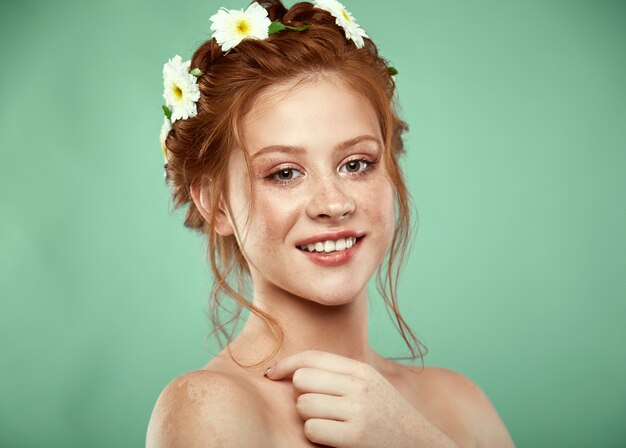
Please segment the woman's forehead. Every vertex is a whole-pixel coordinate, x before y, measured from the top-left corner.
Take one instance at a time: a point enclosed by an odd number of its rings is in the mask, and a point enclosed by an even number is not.
[[[242,128],[245,146],[249,155],[253,156],[259,151],[268,146],[317,147],[335,147],[343,142],[368,134],[374,139],[382,140],[378,115],[367,98],[349,88],[345,83],[333,78],[322,77],[296,84],[274,86],[266,92],[262,92],[242,121]]]

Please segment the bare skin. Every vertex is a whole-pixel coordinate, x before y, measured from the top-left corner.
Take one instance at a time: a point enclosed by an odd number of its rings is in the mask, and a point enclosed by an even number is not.
[[[169,384],[157,402],[148,428],[147,447],[212,446],[216,447],[307,447],[311,446],[360,447],[510,447],[514,445],[499,416],[480,388],[467,378],[450,370],[428,367],[423,370],[389,361],[372,350],[368,343],[367,283],[381,262],[390,245],[395,222],[393,187],[381,156],[383,148],[378,117],[368,100],[350,90],[337,77],[325,76],[298,84],[283,84],[261,94],[242,122],[247,149],[252,160],[251,169],[256,197],[255,210],[247,227],[246,165],[241,151],[233,151],[229,164],[229,197],[222,198],[230,207],[221,206],[216,229],[221,235],[235,235],[250,267],[255,305],[275,317],[285,332],[285,340],[278,353],[257,368],[245,368],[237,364],[253,365],[267,358],[275,343],[266,325],[253,314],[229,347],[211,360],[202,370],[186,373]],[[350,229],[363,235],[359,249],[348,262],[332,267],[314,264],[297,246],[302,239],[327,232]],[[191,189],[195,203],[207,219],[209,207],[200,187]]]
[[[304,395],[292,382],[293,377],[278,382],[264,377],[267,366],[273,364],[274,359],[288,359],[285,349],[267,364],[256,368],[244,368],[234,362],[228,350],[224,350],[210,361],[203,370],[188,373],[174,380],[162,394],[153,414],[148,432],[147,447],[202,446],[229,447],[248,446],[285,448],[292,447],[335,446],[318,444],[311,441],[305,430],[305,419],[298,408],[298,398]],[[403,446],[514,447],[513,443],[498,414],[480,388],[464,376],[447,369],[428,367],[421,368],[403,365],[387,360],[370,349],[368,356],[368,365],[377,370],[428,423],[421,428],[429,431],[418,435],[429,441],[423,445],[390,443],[372,446]],[[242,349],[237,357],[238,362],[260,360],[259,355],[250,353],[258,345],[246,345],[250,350]],[[245,337],[235,338],[230,348],[235,351],[249,342]]]

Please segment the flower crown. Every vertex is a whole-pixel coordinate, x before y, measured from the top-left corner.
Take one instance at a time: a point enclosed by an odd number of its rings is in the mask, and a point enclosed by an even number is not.
[[[303,31],[311,27],[307,24],[297,27],[285,26],[280,20],[270,21],[267,10],[258,3],[254,2],[245,10],[229,10],[223,7],[219,9],[217,13],[210,17],[212,36],[220,46],[223,52],[228,52],[245,39],[266,39],[271,35],[286,30]],[[183,61],[180,56],[176,55],[163,66],[164,91],[163,96],[166,104],[162,106],[165,114],[160,135],[161,145],[166,164],[169,159],[165,141],[175,121],[181,119],[197,116],[197,109],[196,104],[201,96],[196,79],[204,74],[199,68],[190,69],[190,61]],[[338,0],[313,0],[314,6],[330,13],[335,19],[335,23],[344,30],[346,38],[353,41],[357,48],[364,47],[364,37],[370,38],[356,22],[353,17]],[[393,67],[388,67],[389,72],[393,77],[399,72]]]

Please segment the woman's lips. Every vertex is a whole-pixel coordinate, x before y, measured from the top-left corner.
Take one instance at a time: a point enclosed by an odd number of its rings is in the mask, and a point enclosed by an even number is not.
[[[360,250],[364,236],[362,236],[357,238],[353,246],[350,248],[340,251],[325,253],[327,252],[309,252],[298,248],[299,251],[306,256],[314,263],[321,266],[337,266],[348,262]]]

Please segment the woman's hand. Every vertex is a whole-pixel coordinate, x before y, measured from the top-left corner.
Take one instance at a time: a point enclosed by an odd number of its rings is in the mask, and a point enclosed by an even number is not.
[[[361,448],[396,447],[456,447],[455,443],[432,424],[399,393],[397,389],[372,367],[364,363],[331,353],[311,350],[302,352],[280,360],[265,373],[270,380],[279,380],[291,377],[294,388],[300,393],[296,403],[296,410],[305,421],[304,432],[308,440],[315,443],[341,448],[357,447]]]

